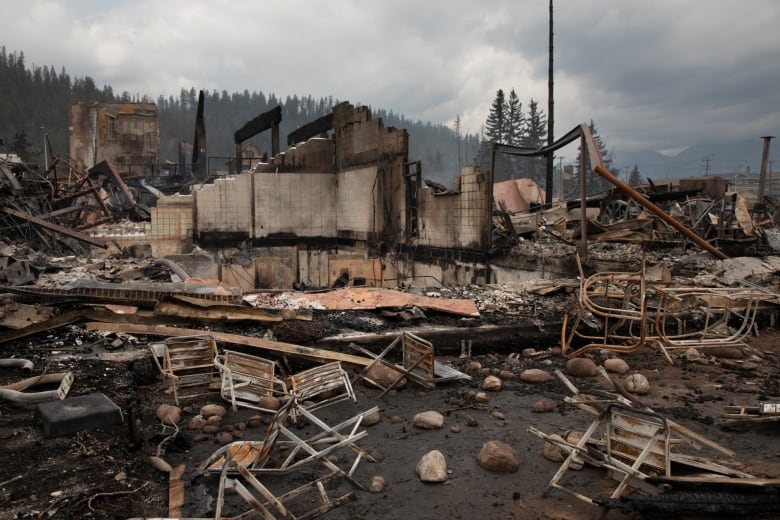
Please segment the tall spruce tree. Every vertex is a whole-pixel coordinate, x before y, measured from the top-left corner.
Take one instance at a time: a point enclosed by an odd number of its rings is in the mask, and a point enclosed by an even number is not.
[[[496,142],[502,142],[506,135],[506,126],[507,120],[506,116],[507,110],[507,104],[503,90],[500,88],[497,92],[490,109],[486,122],[485,129],[485,133],[489,141]]]
[[[525,121],[525,140],[524,145],[531,148],[540,148],[545,145],[547,132],[547,126],[546,117],[542,109],[540,109],[537,101],[531,98],[529,102],[528,116]],[[528,176],[543,187],[546,175],[546,161],[544,157],[535,157],[529,159],[527,176]]]
[[[628,180],[629,185],[635,187],[641,185],[641,176],[639,171],[638,164],[635,164],[633,168],[631,169]]]
[[[605,169],[613,173],[613,157],[612,153],[608,151],[605,141],[600,135],[592,119],[589,124],[590,132],[602,158]],[[586,174],[586,188],[589,194],[597,193],[606,190],[610,188],[610,184],[593,170],[590,165],[586,165],[587,169]],[[580,165],[582,161],[582,154],[581,149],[578,149],[577,161],[575,175],[578,179],[580,170]]]

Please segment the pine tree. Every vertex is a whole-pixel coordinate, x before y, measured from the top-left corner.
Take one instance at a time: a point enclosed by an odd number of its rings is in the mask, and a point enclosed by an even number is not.
[[[613,171],[613,157],[612,153],[608,151],[605,142],[599,133],[592,119],[589,124],[590,132],[602,158],[605,169],[611,172]],[[595,193],[609,189],[610,184],[587,165],[588,169],[586,173],[586,188],[589,194]],[[576,171],[578,177],[582,158],[581,149],[578,149]]]
[[[546,140],[547,130],[547,126],[546,117],[540,108],[537,101],[531,98],[529,102],[529,108],[528,115],[525,121],[524,141],[523,145],[532,148],[540,148],[544,146]],[[536,157],[528,159],[528,170],[526,175],[541,185],[543,185],[546,177],[546,159],[543,157]]]
[[[525,129],[525,117],[522,111],[522,105],[514,89],[511,89],[506,108],[506,131],[504,141],[507,145],[517,146],[521,144],[521,140]]]
[[[492,104],[486,121],[485,130],[486,135],[489,141],[500,143],[505,138],[506,132],[506,122],[507,104],[503,90],[499,88]]]
[[[635,187],[641,185],[641,176],[639,171],[638,164],[635,164],[630,173],[628,181],[629,185]]]

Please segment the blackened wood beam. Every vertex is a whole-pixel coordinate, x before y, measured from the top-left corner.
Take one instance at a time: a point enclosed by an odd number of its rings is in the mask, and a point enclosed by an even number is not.
[[[30,222],[30,223],[67,236],[75,239],[98,247],[107,248],[107,244],[102,240],[88,236],[73,230],[47,221],[20,211],[9,208],[2,208],[2,211],[17,218]]]
[[[235,132],[234,137],[234,141],[236,149],[236,167],[239,172],[242,167],[242,155],[241,143],[254,136],[268,129],[272,129],[272,157],[279,153],[279,124],[282,118],[281,110],[281,106],[278,105],[273,109],[261,114],[245,124],[245,125]]]
[[[287,135],[287,145],[292,146],[298,143],[303,142],[310,138],[326,132],[333,128],[333,114],[332,112],[304,125]]]

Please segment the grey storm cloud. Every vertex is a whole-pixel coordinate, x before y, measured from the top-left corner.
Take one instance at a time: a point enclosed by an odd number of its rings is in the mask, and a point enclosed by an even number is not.
[[[478,133],[497,90],[515,89],[524,105],[533,97],[547,111],[548,5],[547,0],[427,1],[333,0],[329,2],[212,1],[32,0],[6,3],[0,28],[7,51],[24,51],[28,65],[65,67],[72,76],[88,76],[120,93],[177,95],[181,87],[232,92],[261,91],[267,94],[327,96],[390,110],[412,119],[451,125],[458,115],[466,132]],[[780,19],[780,2],[769,0],[657,0],[649,3],[617,0],[558,0],[555,4],[555,126],[558,136],[577,124],[593,120],[610,148],[659,150],[776,133],[780,98],[776,85],[780,82],[779,39],[773,34]]]

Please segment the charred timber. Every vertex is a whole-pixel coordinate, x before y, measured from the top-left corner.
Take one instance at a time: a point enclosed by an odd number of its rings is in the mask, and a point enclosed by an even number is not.
[[[79,281],[57,288],[49,288],[20,286],[0,287],[0,291],[38,298],[54,298],[68,300],[135,305],[141,307],[153,307],[165,296],[182,296],[223,303],[241,304],[242,294],[240,288],[197,283],[161,283],[139,284],[117,284],[87,281]]]

